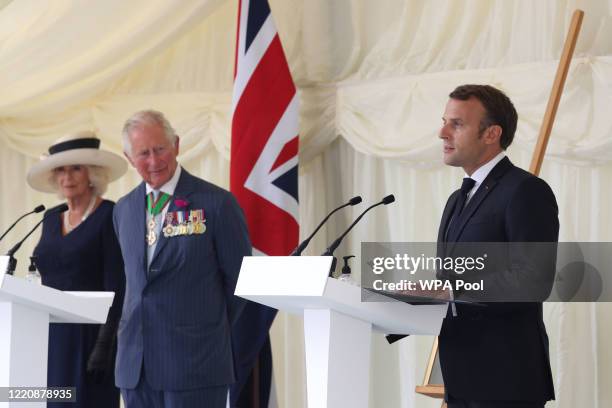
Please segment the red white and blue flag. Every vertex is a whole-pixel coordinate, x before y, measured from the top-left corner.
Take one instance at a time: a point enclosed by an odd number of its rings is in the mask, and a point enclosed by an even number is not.
[[[298,243],[298,99],[296,91],[267,0],[240,0],[239,5],[235,63],[230,174],[230,189],[236,197],[245,214],[255,255],[289,255]],[[277,311],[249,301],[233,332],[238,382],[231,390],[232,406],[250,406],[240,402],[245,386],[257,360],[259,371],[259,406],[266,407],[271,383],[271,358],[268,332]]]

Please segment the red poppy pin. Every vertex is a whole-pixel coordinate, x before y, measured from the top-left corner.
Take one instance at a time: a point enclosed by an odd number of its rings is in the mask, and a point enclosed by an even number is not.
[[[177,196],[174,200],[174,204],[176,208],[183,209],[187,208],[189,205],[189,201],[184,198],[178,197]]]

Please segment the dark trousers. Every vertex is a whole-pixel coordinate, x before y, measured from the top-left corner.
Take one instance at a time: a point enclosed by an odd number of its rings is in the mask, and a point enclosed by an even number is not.
[[[121,389],[121,394],[123,398],[126,408],[200,408],[204,407],[209,408],[225,408],[227,403],[228,389],[228,385],[201,388],[192,390],[176,391],[170,391],[156,390],[152,389],[146,380],[143,369],[140,380],[136,388],[132,389]]]
[[[459,400],[452,397],[448,395],[447,406],[449,408],[544,408],[546,402],[520,402],[498,401],[479,401]]]

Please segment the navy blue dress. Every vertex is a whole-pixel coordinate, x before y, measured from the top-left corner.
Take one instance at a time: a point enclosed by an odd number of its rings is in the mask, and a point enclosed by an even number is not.
[[[92,214],[67,235],[62,236],[62,225],[63,213],[58,216],[51,216],[44,222],[41,238],[34,252],[38,268],[44,285],[64,291],[114,291],[115,297],[106,322],[115,325],[119,321],[125,288],[124,268],[120,250],[113,227],[112,214],[114,203],[105,199]],[[113,351],[109,374],[103,378],[95,378],[87,373],[87,362],[96,342],[101,325],[85,324],[51,324],[49,331],[48,376],[48,386],[76,386],[76,404],[48,403],[48,407],[109,408],[119,407],[119,391],[114,384],[114,365],[116,345],[111,346]]]

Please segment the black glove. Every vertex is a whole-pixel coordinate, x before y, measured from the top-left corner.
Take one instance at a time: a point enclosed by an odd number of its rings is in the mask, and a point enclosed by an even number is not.
[[[89,378],[95,383],[99,384],[111,379],[114,371],[116,340],[116,325],[109,322],[100,326],[97,339],[87,362],[87,373]]]

